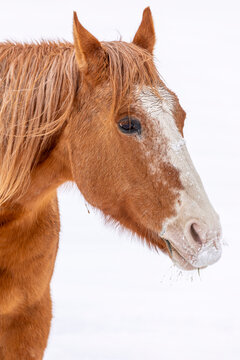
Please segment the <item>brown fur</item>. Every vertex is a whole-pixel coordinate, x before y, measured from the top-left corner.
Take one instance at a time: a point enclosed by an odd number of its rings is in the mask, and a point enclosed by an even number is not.
[[[75,181],[87,201],[102,210],[105,215],[136,233],[154,247],[166,251],[165,245],[157,235],[165,218],[174,215],[174,205],[178,197],[177,192],[181,185],[177,171],[169,165],[162,163],[162,178],[158,181],[148,173],[146,161],[137,141],[119,132],[116,123],[128,113],[140,118],[147,125],[147,115],[142,113],[135,97],[135,86],[150,86],[154,89],[162,83],[153,62],[152,53],[155,39],[151,13],[148,8],[144,13],[142,23],[132,44],[121,42],[101,43],[81,26],[75,13],[74,20],[74,45],[67,43],[14,44],[6,43],[0,45],[0,76],[1,80],[0,95],[0,308],[0,360],[11,360],[42,359],[48,336],[51,318],[51,305],[49,285],[53,270],[58,244],[59,220],[56,190],[59,185],[67,181]],[[176,122],[181,132],[185,115],[174,94],[176,105]]]

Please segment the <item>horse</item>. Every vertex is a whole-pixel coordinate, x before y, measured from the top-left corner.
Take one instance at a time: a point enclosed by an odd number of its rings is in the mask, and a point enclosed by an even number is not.
[[[81,25],[75,12],[73,22],[73,43],[63,42],[17,43],[5,42],[0,44],[0,269],[0,360],[42,360],[47,343],[52,315],[50,289],[50,284],[57,252],[60,226],[56,188],[67,181],[75,182],[88,203],[102,211],[106,218],[131,231],[150,246],[169,255],[173,262],[185,270],[203,268],[216,262],[221,257],[221,227],[219,217],[210,203],[189,155],[183,135],[183,128],[186,115],[175,93],[164,84],[154,63],[155,30],[150,8],[145,8],[140,25],[131,43],[121,41],[101,42]]]

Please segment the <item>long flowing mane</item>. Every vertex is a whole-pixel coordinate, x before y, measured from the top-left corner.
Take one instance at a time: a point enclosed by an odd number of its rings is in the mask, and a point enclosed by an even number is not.
[[[81,91],[82,75],[77,65],[73,44],[65,42],[47,42],[28,44],[10,43],[0,43],[0,206],[11,199],[19,197],[26,189],[29,183],[32,169],[36,166],[43,151],[47,151],[50,137],[62,129],[71,112],[77,91]],[[113,92],[113,100],[114,109],[120,103],[119,98],[127,95],[134,84],[158,83],[159,79],[150,54],[134,45],[121,42],[103,42],[102,45],[108,56],[109,77]]]

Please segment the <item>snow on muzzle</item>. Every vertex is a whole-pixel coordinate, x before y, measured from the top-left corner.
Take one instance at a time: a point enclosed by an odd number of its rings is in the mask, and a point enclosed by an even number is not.
[[[211,224],[211,227],[199,219],[193,218],[186,223],[185,228],[182,228],[178,218],[176,220],[166,226],[166,230],[162,236],[168,244],[169,251],[174,262],[181,267],[186,269],[197,268],[202,268],[212,264],[219,260],[221,253],[221,229],[219,223]]]

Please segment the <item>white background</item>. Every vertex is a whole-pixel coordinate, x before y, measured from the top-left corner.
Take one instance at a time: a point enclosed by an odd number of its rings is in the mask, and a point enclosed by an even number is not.
[[[91,209],[89,214],[77,189],[61,189],[59,193],[62,222],[60,245],[52,286],[54,318],[48,348],[45,355],[45,360],[146,360],[193,360],[235,360],[240,359],[240,284],[239,253],[240,247],[239,230],[240,180],[239,67],[240,3],[236,0],[220,1],[209,0],[193,1],[189,0],[147,1],[66,0],[62,1],[1,1],[0,14],[0,40],[64,39],[72,41],[72,11],[76,10],[83,25],[101,40],[117,40],[121,35],[126,42],[132,39],[139,24],[143,8],[150,5],[154,16],[157,38],[155,53],[159,70],[169,87],[176,92],[187,114],[185,134],[189,150],[211,200],[221,217],[225,240],[228,244],[219,263],[201,272],[200,277],[196,274],[182,274],[171,266],[170,260],[163,255],[152,252],[126,232],[122,233],[105,224],[103,219],[97,211]]]

